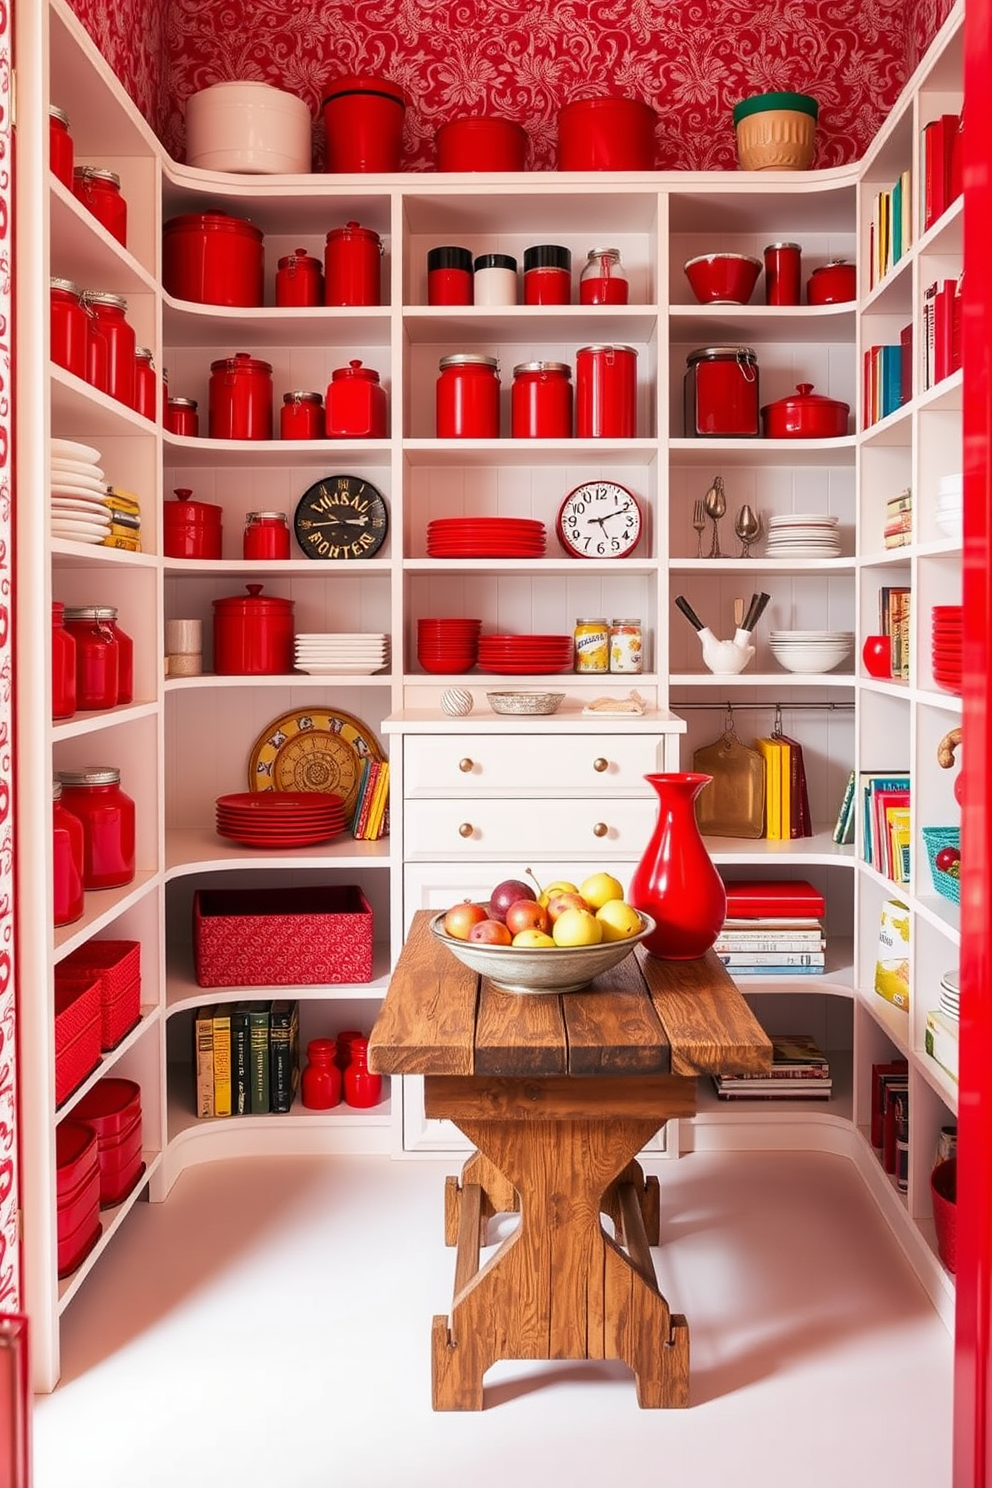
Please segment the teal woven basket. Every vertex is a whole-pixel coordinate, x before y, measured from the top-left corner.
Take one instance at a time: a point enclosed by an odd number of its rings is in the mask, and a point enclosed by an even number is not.
[[[959,879],[936,867],[936,855],[945,847],[951,846],[960,848],[960,829],[956,827],[923,827],[922,832],[934,888],[938,894],[956,904],[960,904],[960,884]]]

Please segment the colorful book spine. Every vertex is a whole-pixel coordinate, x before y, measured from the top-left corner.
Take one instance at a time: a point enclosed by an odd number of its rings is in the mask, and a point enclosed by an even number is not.
[[[249,1013],[251,1074],[250,1105],[251,1115],[268,1114],[270,1110],[270,1081],[269,1036],[270,1006],[268,1002],[251,1003]]]
[[[780,753],[780,828],[779,835],[782,840],[788,841],[792,836],[792,790],[793,752],[790,744],[782,735],[775,735]]]
[[[271,1003],[269,1029],[270,1077],[270,1106],[273,1113],[288,1113],[291,1109],[299,1078],[298,1045],[298,1003],[294,1000],[275,1000]]]
[[[720,934],[712,949],[719,955],[738,953],[766,954],[772,952],[805,953],[824,950],[826,939],[818,932],[811,932],[806,938],[796,935],[783,934],[781,938],[762,935],[753,937]]]
[[[772,950],[765,952],[751,952],[733,951],[716,953],[721,962],[730,969],[739,968],[786,966],[790,968],[808,966],[822,969],[825,964],[825,953],[821,951],[802,951],[792,952],[781,950]]]
[[[196,1009],[195,1020],[196,1113],[198,1118],[206,1118],[214,1116],[213,1015],[212,1007],[207,1006]]]
[[[231,1052],[232,1114],[242,1116],[250,1114],[251,1107],[250,1096],[250,1019],[248,1002],[240,1001],[231,1006]]]
[[[231,1024],[229,1006],[224,1004],[216,1004],[213,1010],[214,1114],[219,1117],[232,1115],[231,1052]]]
[[[765,837],[769,840],[781,840],[781,823],[782,819],[781,806],[782,793],[781,778],[781,749],[778,741],[772,738],[756,738],[755,747],[765,760],[765,808],[764,815]]]
[[[842,798],[832,836],[832,840],[839,845],[853,840],[853,834],[854,814],[853,809],[856,783],[855,772],[851,770]]]

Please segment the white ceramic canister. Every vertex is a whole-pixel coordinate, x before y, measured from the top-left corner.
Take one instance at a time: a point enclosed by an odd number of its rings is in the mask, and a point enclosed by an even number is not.
[[[516,305],[518,301],[517,261],[512,256],[500,253],[488,253],[474,257],[474,304],[507,306]]]
[[[305,101],[267,83],[243,81],[219,82],[191,95],[186,101],[186,163],[194,168],[252,174],[284,174],[311,172],[311,113]]]

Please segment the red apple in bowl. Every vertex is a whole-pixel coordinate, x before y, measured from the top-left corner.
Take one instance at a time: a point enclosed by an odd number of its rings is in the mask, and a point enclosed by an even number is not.
[[[547,907],[550,922],[553,926],[561,914],[570,909],[589,910],[589,906],[586,900],[577,892],[562,891],[551,895]]]
[[[444,932],[455,939],[468,940],[473,926],[487,919],[487,911],[482,905],[469,901],[464,901],[451,907],[446,913],[443,924]]]
[[[515,936],[526,930],[537,930],[547,933],[550,925],[548,910],[534,899],[520,899],[511,904],[506,911],[505,922],[507,929]]]
[[[510,879],[501,882],[491,891],[489,903],[489,917],[498,921],[504,921],[507,909],[514,903],[521,900],[532,900],[536,898],[534,891],[526,882]]]
[[[504,922],[491,919],[484,919],[473,926],[468,937],[469,942],[496,945],[511,945],[513,937]]]

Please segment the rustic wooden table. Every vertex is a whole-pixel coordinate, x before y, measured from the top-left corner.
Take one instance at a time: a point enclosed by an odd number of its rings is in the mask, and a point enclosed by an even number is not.
[[[369,1067],[386,1074],[424,1074],[426,1115],[453,1121],[477,1149],[445,1189],[445,1238],[458,1249],[451,1316],[434,1316],[432,1335],[432,1403],[437,1410],[481,1410],[484,1372],[499,1359],[619,1359],[631,1366],[641,1407],[685,1406],[688,1402],[689,1336],[685,1317],[671,1312],[657,1285],[650,1248],[659,1236],[658,1180],[645,1177],[635,1156],[668,1119],[694,1113],[696,1076],[719,1072],[768,1070],[772,1046],[714,953],[692,962],[664,962],[639,949],[582,993],[532,996],[502,992],[455,960],[429,932],[430,911],[417,912],[370,1039]],[[520,1223],[480,1270],[489,1216],[520,1210]],[[616,1239],[605,1233],[601,1213],[614,1220]]]

